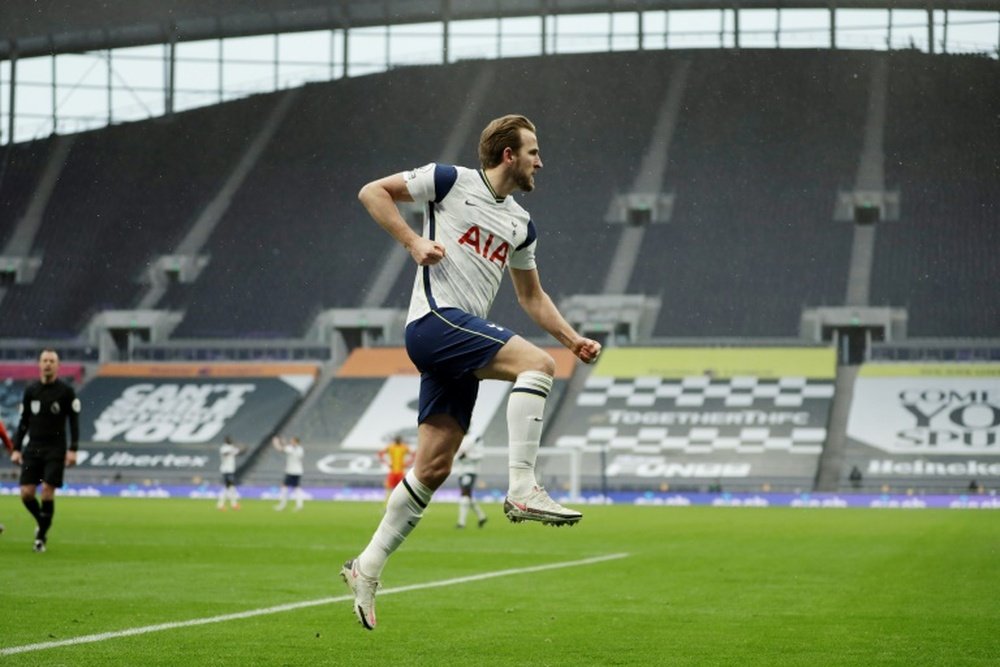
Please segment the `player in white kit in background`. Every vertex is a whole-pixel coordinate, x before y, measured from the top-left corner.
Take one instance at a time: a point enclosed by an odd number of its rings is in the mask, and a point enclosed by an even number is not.
[[[456,527],[460,529],[465,528],[467,516],[470,509],[475,513],[478,527],[482,528],[488,520],[486,514],[474,498],[474,490],[481,466],[483,455],[483,436],[469,434],[463,440],[455,459],[454,471],[458,476],[460,492],[457,523]]]
[[[220,472],[222,476],[223,487],[218,496],[217,509],[225,511],[227,499],[232,509],[240,510],[239,502],[240,496],[236,483],[235,475],[236,469],[236,457],[247,451],[245,447],[234,444],[232,437],[226,436],[223,444],[220,448]]]
[[[290,492],[294,499],[296,511],[303,510],[304,494],[301,488],[301,478],[304,472],[304,450],[298,437],[287,438],[283,439],[276,435],[272,440],[272,446],[277,450],[285,455],[285,465],[283,482],[278,503],[274,509],[279,512],[286,507]]]

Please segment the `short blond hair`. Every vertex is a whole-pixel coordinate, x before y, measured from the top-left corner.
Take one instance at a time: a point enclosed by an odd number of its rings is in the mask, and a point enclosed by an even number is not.
[[[479,159],[483,168],[493,168],[502,162],[504,150],[509,147],[515,152],[519,151],[522,145],[521,136],[521,129],[536,133],[535,125],[525,116],[510,114],[494,119],[482,130],[479,146]]]

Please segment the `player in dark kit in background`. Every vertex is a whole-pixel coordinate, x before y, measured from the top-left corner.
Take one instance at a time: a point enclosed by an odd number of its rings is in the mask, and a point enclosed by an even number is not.
[[[3,444],[5,449],[9,452],[12,452],[13,448],[13,443],[9,436],[9,435],[2,420],[0,420],[0,440]]]
[[[59,355],[52,349],[44,349],[39,356],[40,380],[26,387],[20,407],[20,421],[13,440],[12,463],[22,466],[20,484],[22,502],[37,522],[33,549],[36,553],[46,551],[47,534],[53,520],[56,489],[62,487],[65,467],[75,465],[79,438],[79,423],[80,403],[72,387],[58,378]],[[42,486],[41,503],[35,498],[38,484]],[[68,450],[65,427],[69,421],[70,438]]]
[[[13,443],[8,434],[2,420],[0,420],[0,441],[1,439],[7,453],[13,452]],[[0,535],[4,532],[5,528],[3,524],[0,524]]]

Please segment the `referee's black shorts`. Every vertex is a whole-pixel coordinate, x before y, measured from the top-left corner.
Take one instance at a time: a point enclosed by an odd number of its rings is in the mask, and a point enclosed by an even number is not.
[[[66,449],[57,447],[33,446],[29,444],[22,455],[22,462],[20,478],[20,485],[37,485],[44,482],[55,488],[61,488],[63,484],[66,454]]]

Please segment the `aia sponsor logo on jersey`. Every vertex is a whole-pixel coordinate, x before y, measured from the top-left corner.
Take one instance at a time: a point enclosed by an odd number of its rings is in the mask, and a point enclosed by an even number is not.
[[[491,262],[496,262],[501,269],[505,268],[510,250],[510,246],[506,241],[502,241],[494,248],[494,244],[497,240],[492,233],[484,232],[477,226],[473,225],[458,240],[458,245],[463,245],[485,259]]]

